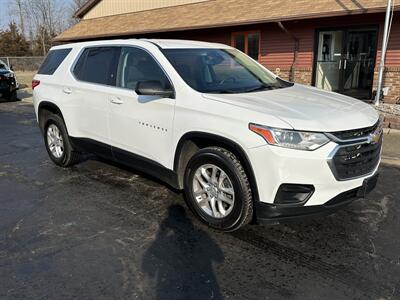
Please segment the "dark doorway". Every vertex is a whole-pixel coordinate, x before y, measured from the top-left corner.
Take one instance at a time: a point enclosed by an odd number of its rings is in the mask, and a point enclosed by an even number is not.
[[[316,87],[344,94],[360,99],[371,99],[376,54],[377,38],[377,28],[353,28],[326,30],[318,30],[316,36],[316,58],[314,66],[314,82]]]

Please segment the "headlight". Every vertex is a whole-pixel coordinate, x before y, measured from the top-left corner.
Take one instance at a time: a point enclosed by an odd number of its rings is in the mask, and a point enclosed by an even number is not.
[[[7,74],[3,74],[3,76],[10,78],[14,78],[14,74],[12,73],[5,73]]]
[[[255,124],[249,124],[249,129],[264,138],[268,144],[281,147],[294,149],[311,151],[315,150],[329,142],[329,138],[322,133],[310,132],[306,132],[283,129],[273,128]]]

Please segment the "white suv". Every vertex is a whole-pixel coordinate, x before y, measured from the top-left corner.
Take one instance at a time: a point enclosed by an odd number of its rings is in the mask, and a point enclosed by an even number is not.
[[[66,167],[78,162],[81,152],[90,152],[147,173],[164,181],[175,188],[184,190],[187,204],[199,218],[211,227],[222,230],[235,230],[251,221],[271,223],[329,213],[366,194],[376,185],[382,140],[382,129],[378,114],[372,107],[358,100],[334,93],[284,81],[238,50],[225,45],[190,41],[168,40],[136,40],[132,39],[78,43],[53,47],[33,81],[35,110],[49,156],[59,166]]]

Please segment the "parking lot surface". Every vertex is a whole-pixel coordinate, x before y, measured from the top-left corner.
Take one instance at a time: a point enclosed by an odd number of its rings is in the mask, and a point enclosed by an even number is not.
[[[70,299],[74,298],[89,299],[309,299],[400,299],[400,165],[392,162],[381,164],[379,185],[369,196],[328,217],[306,220],[300,223],[271,226],[247,226],[235,233],[222,233],[211,230],[198,222],[186,207],[182,194],[151,178],[90,157],[82,163],[69,169],[57,168],[48,158],[35,118],[32,105],[24,101],[0,104],[0,299]],[[396,160],[396,149],[389,146],[391,159]]]

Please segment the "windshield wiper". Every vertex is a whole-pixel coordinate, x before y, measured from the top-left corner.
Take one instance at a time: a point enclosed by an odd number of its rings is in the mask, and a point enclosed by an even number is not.
[[[215,90],[213,91],[208,91],[205,93],[216,94],[231,94],[241,92],[237,90]]]
[[[271,89],[276,88],[274,86],[270,85],[264,85],[263,83],[263,85],[256,87],[243,90],[238,91],[238,92],[245,93],[251,92],[260,91],[268,89]]]
[[[223,94],[229,94],[242,93],[246,93],[265,90],[267,89],[270,90],[277,88],[280,88],[280,86],[268,85],[264,84],[259,86],[245,89],[241,89],[233,90],[229,89],[219,90],[209,91],[206,93]]]

